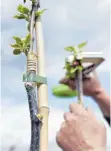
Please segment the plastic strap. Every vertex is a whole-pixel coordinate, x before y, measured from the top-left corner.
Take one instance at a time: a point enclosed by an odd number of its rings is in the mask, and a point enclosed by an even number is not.
[[[42,84],[40,83],[44,84],[47,84],[47,80],[46,77],[43,77],[39,75],[33,74],[35,73],[31,73],[29,74],[23,74],[23,82],[34,82],[38,84]]]

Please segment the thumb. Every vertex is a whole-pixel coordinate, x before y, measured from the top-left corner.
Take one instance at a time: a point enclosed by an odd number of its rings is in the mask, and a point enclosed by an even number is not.
[[[69,79],[65,78],[61,79],[59,82],[60,84],[64,84],[68,85],[68,83]]]
[[[64,78],[59,81],[60,84],[64,84],[70,87],[70,88],[74,90],[76,87],[75,80],[73,79]]]

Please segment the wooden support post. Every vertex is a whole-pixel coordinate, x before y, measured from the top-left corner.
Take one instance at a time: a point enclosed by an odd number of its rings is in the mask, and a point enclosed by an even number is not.
[[[42,124],[40,131],[40,151],[48,151],[48,116],[49,112],[48,103],[48,89],[47,84],[39,84],[37,87],[38,99],[38,103],[39,115],[40,113],[43,117]],[[44,43],[42,29],[41,17],[38,17],[36,20],[35,28],[36,34],[36,46],[38,59],[37,60],[37,74],[44,77],[46,76],[45,73],[45,58],[44,47]]]

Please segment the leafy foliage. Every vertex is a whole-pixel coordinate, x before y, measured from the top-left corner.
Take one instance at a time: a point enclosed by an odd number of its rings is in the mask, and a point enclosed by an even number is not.
[[[26,16],[23,14],[18,14],[14,16],[14,18],[19,19],[26,19]]]
[[[76,68],[71,68],[70,71],[71,74],[75,73],[78,69],[78,67],[74,67]]]
[[[35,14],[36,17],[38,17],[42,15],[47,9],[42,9],[44,10],[37,11]]]
[[[14,39],[16,43],[11,45],[12,48],[14,48],[13,53],[14,55],[18,55],[22,53],[21,52],[25,53],[26,56],[30,46],[30,34],[29,34],[24,38],[22,39],[18,37],[13,37],[13,39]]]
[[[26,56],[30,47],[30,34],[29,34],[24,38],[22,39],[19,37],[14,36],[13,39],[14,39],[16,43],[11,45],[12,48],[14,49],[13,52],[14,55],[18,55],[22,53],[22,52],[25,53]],[[14,18],[22,20],[21,19],[27,20],[26,21],[28,22],[27,29],[29,32],[30,30],[30,24],[31,10],[28,8],[20,4],[19,4],[17,8],[18,14],[15,15]],[[45,9],[35,12],[35,18],[43,14],[47,9]],[[29,0],[33,3],[34,3],[37,1],[35,0]],[[24,3],[28,2],[26,1],[28,0],[23,0]],[[34,25],[35,27],[35,24]]]
[[[85,41],[83,42],[79,44],[78,43],[78,48],[82,48],[86,46],[87,45],[87,41]]]
[[[73,46],[69,46],[64,49],[70,52],[73,52],[74,51],[74,47]]]
[[[66,51],[73,52],[77,54],[78,53],[81,51],[80,49],[86,46],[87,42],[88,41],[85,41],[81,43],[76,46],[69,46],[65,48]]]
[[[19,55],[21,52],[21,50],[19,49],[14,49],[13,54],[15,55]]]
[[[24,7],[24,6],[20,4],[21,5],[18,5],[17,9],[20,13],[25,14],[26,14],[26,15],[30,13],[30,10],[26,7]]]
[[[64,49],[67,51],[75,53],[74,54],[75,57],[77,55],[77,51],[76,46],[69,46]]]
[[[19,48],[20,46],[16,43],[17,44],[12,44],[11,47],[14,48]]]
[[[79,66],[74,67],[70,66],[67,68],[66,66],[66,77],[69,78],[74,78],[75,76],[76,71],[82,71],[83,69],[83,67],[79,65]]]
[[[30,19],[30,15],[31,11],[26,7],[24,7],[24,6],[20,4],[21,5],[18,5],[17,9],[19,13],[20,14],[15,15],[14,18],[19,19],[25,19],[27,21],[31,20]]]
[[[22,43],[22,42],[21,38],[17,37],[14,36],[13,38],[16,42],[17,44],[21,45]]]
[[[30,34],[28,34],[24,40],[24,45],[27,46],[29,45],[30,41]]]
[[[82,61],[83,60],[79,60],[80,62],[78,65],[74,66],[73,63],[79,59],[77,57],[81,54],[82,50],[82,48],[84,48],[86,46],[87,42],[85,41],[81,43],[76,46],[69,46],[65,48],[65,50],[73,53],[74,57],[74,58],[73,62],[69,62],[71,63],[67,62],[67,60],[65,61],[65,65],[64,69],[66,69],[66,77],[69,78],[74,78],[75,76],[76,71],[82,71],[83,70]]]
[[[78,70],[81,71],[83,70],[83,66],[78,66]]]

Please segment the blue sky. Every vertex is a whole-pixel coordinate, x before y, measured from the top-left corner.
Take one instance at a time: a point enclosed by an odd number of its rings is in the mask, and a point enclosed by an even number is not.
[[[58,80],[64,76],[64,73],[62,69],[64,65],[64,58],[69,54],[64,51],[64,47],[68,45],[72,45],[77,44],[85,40],[88,40],[88,44],[85,51],[102,51],[106,60],[97,70],[99,78],[103,86],[106,90],[109,95],[110,93],[110,71],[109,67],[110,59],[110,50],[109,35],[110,31],[109,22],[109,0],[68,0],[58,0],[54,1],[50,0],[45,1],[41,0],[41,8],[48,8],[48,11],[46,11],[42,18],[46,58],[46,71],[48,79],[48,90],[49,104],[52,110],[51,115],[55,115],[55,123],[59,121],[59,127],[61,123],[58,117],[58,112],[60,112],[61,116],[63,112],[68,110],[68,107],[71,102],[76,101],[77,98],[65,99],[59,99],[53,96],[51,92],[52,87],[58,84]],[[25,72],[26,66],[26,60],[24,55],[14,56],[12,52],[12,48],[10,48],[10,44],[14,42],[12,39],[13,35],[24,37],[27,33],[25,28],[27,24],[23,21],[19,21],[12,18],[16,13],[16,6],[23,1],[17,0],[19,1],[12,0],[8,1],[4,0],[1,5],[2,9],[1,16],[2,14],[2,26],[1,35],[2,33],[1,42],[1,52],[2,58],[1,66],[2,64],[1,80],[2,92],[1,90],[2,98],[2,105],[3,119],[8,115],[8,123],[9,127],[6,134],[3,129],[3,148],[8,148],[12,143],[15,138],[19,136],[21,140],[22,136],[17,135],[16,130],[12,134],[12,123],[15,118],[19,119],[22,115],[15,112],[15,110],[19,111],[23,109],[22,108],[28,112],[28,106],[26,93],[22,81],[22,73]],[[89,98],[84,97],[85,106],[89,106],[95,110],[95,106],[98,111],[97,105]],[[30,130],[28,126],[26,129],[25,124],[22,123],[23,127],[18,126],[18,130],[26,130],[26,137]],[[54,146],[53,150],[59,151],[59,148],[56,148],[56,145],[54,141],[51,141],[50,145],[50,150],[52,150],[51,146]],[[49,121],[49,125],[51,125],[51,133],[54,127],[55,132],[58,129]],[[9,136],[13,136],[12,142],[7,141]],[[3,127],[6,125],[7,121],[3,120]],[[21,123],[16,122],[17,125],[20,125]],[[23,122],[25,121],[22,118],[21,120]],[[50,141],[52,137],[50,134]],[[26,142],[27,145],[30,142]]]

